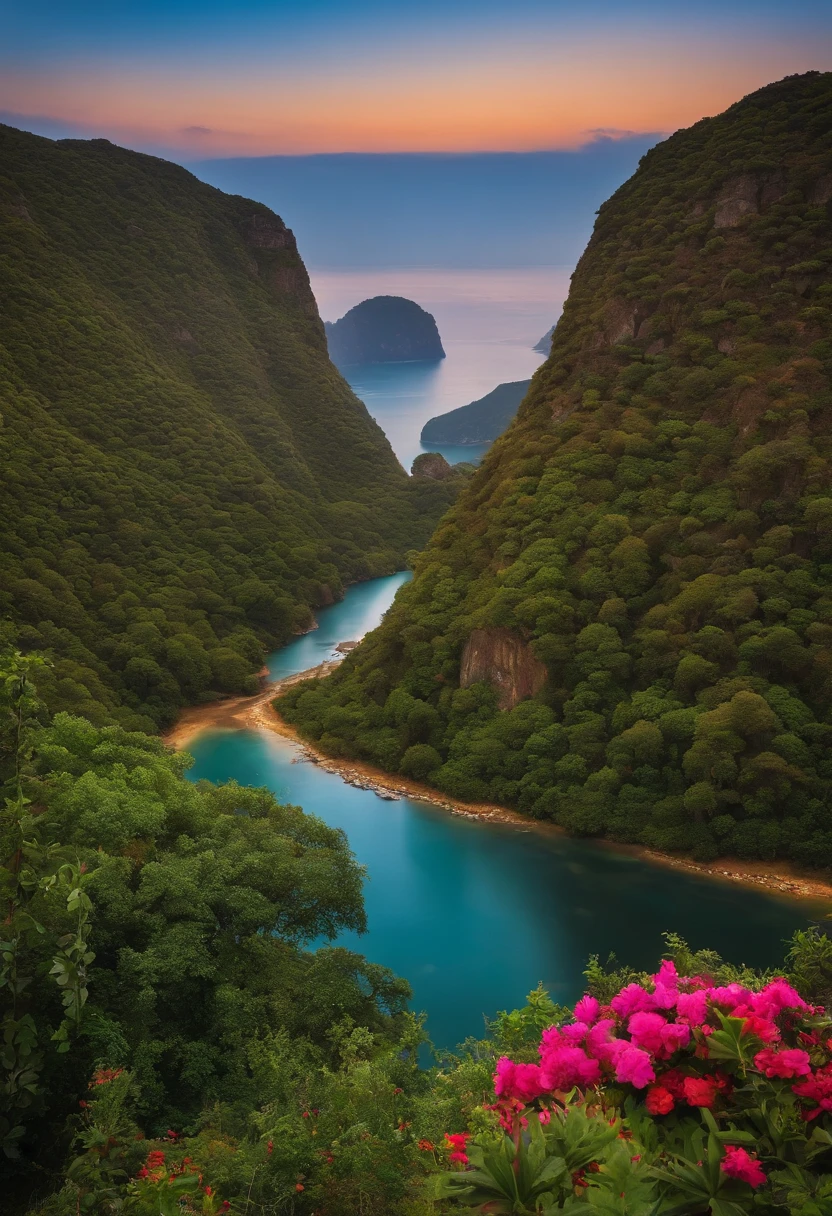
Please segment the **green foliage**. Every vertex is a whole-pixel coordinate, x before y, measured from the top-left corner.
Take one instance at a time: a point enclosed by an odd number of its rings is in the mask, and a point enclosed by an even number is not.
[[[325,749],[403,772],[414,765],[413,745],[430,746],[443,763],[422,766],[424,780],[457,798],[499,801],[578,833],[691,853],[705,862],[721,854],[830,866],[832,650],[832,450],[827,419],[832,399],[831,293],[832,219],[824,185],[831,170],[827,134],[832,117],[832,75],[811,73],[775,84],[660,144],[645,157],[637,173],[602,208],[554,336],[551,357],[537,375],[513,425],[495,445],[435,535],[385,621],[326,682],[296,685],[279,702],[280,713]],[[511,630],[520,656],[544,662],[549,679],[539,695],[501,711],[489,684],[459,688],[463,650],[473,629]],[[499,670],[501,697],[517,674]]]
[[[0,751],[6,763],[2,793],[6,794],[0,816],[0,894],[5,912],[0,951],[0,1147],[7,1158],[16,1158],[29,1121],[42,1113],[47,1104],[46,1091],[50,1069],[56,1068],[55,1056],[69,1051],[71,1038],[77,1036],[87,996],[88,970],[96,955],[89,949],[91,904],[82,867],[73,852],[55,838],[54,825],[44,821],[43,806],[34,807],[26,792],[35,756],[38,704],[32,677],[44,668],[43,661],[14,653],[0,670]],[[61,995],[60,1003],[55,1001],[55,984]]]
[[[94,1070],[95,1094],[129,1068],[132,1081],[119,1102],[147,1135],[199,1128],[205,1110],[221,1104],[226,1124],[241,1129],[274,1089],[273,1053],[287,1052],[296,1086],[310,1069],[327,1077],[332,1069],[354,1067],[395,1046],[389,1067],[398,1066],[423,1038],[417,1024],[404,1011],[411,989],[389,971],[340,946],[325,944],[344,929],[363,931],[362,873],[341,832],[258,789],[187,781],[188,757],[171,753],[156,738],[60,713],[49,722],[32,684],[44,668],[40,660],[13,653],[0,657],[0,776],[10,794],[0,821],[0,890],[6,911],[0,954],[0,1129],[7,1157],[19,1157],[19,1178],[66,1146],[64,1123]],[[86,1117],[67,1179],[72,1211],[104,1211],[120,1169],[102,1127]],[[174,1206],[184,1182],[167,1197]]]
[[[83,714],[93,722],[149,731],[170,723],[178,707],[229,692],[253,692],[265,652],[310,622],[312,607],[340,598],[344,584],[403,568],[406,552],[423,544],[456,491],[455,486],[409,481],[379,428],[327,358],[323,327],[291,232],[265,206],[205,186],[180,167],[97,140],[54,142],[0,126],[0,316],[0,517],[0,615],[12,618],[20,647],[49,653],[55,661],[43,690],[50,707]]]

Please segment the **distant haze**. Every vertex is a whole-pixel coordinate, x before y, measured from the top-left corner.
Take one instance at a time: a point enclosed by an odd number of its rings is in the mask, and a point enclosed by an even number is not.
[[[186,165],[199,177],[229,193],[242,194],[266,203],[293,228],[306,264],[314,268],[431,267],[480,268],[551,266],[573,267],[589,238],[598,206],[636,169],[640,157],[658,140],[657,134],[615,140],[601,138],[578,150],[528,153],[428,154],[334,154],[240,158],[193,162]]]

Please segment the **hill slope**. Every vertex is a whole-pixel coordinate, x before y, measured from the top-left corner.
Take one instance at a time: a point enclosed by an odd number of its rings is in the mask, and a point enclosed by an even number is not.
[[[478,444],[492,442],[504,431],[515,415],[518,407],[531,382],[527,380],[500,384],[482,398],[429,420],[422,429],[420,440],[423,444]]]
[[[497,799],[581,833],[692,851],[703,860],[725,852],[832,865],[832,391],[832,75],[812,73],[770,86],[657,146],[600,212],[545,363],[508,432],[498,440],[433,540],[387,618],[330,681],[281,700],[281,711],[330,751],[356,754],[426,779],[459,797]]]
[[[411,485],[382,432],[328,360],[322,324],[291,231],[265,206],[209,188],[177,166],[99,141],[48,141],[4,127],[0,129],[0,318],[0,614],[10,618],[21,643],[57,656],[50,705],[146,728],[167,721],[177,705],[216,692],[249,688],[266,646],[283,640],[309,619],[310,606],[339,596],[343,582],[400,568],[405,551],[424,542],[451,494],[441,486]]]
[[[339,366],[409,361],[431,361],[444,358],[445,354],[434,317],[413,301],[397,296],[378,296],[361,302],[334,323],[327,322],[325,326],[330,357]]]

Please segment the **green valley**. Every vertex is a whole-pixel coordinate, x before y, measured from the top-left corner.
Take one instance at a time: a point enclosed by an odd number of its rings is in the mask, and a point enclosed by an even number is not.
[[[832,74],[807,73],[769,86],[656,146],[601,211],[554,336],[551,356],[537,374],[513,424],[494,446],[419,560],[416,575],[381,625],[328,681],[296,686],[278,701],[281,713],[330,754],[361,758],[420,779],[461,799],[499,801],[577,833],[689,852],[702,861],[724,854],[832,866],[830,813],[832,666],[832,390]]]

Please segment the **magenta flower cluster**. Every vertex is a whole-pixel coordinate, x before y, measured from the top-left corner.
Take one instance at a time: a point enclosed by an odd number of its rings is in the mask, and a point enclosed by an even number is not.
[[[498,1107],[515,1117],[519,1108],[545,1097],[564,1098],[572,1089],[586,1090],[611,1081],[643,1092],[647,1113],[660,1118],[679,1106],[711,1108],[730,1098],[735,1079],[710,1056],[709,1038],[724,1027],[720,1014],[740,1020],[745,1059],[752,1068],[773,1081],[787,1081],[802,1104],[803,1118],[810,1120],[832,1109],[832,1039],[823,1041],[820,1028],[826,1024],[822,1009],[809,1006],[786,980],[778,977],[756,993],[738,984],[715,986],[705,976],[680,977],[673,962],[666,960],[645,985],[630,983],[605,1006],[588,994],[575,1005],[573,1022],[544,1030],[539,1049],[539,1063],[516,1063],[505,1056],[498,1061],[494,1081]],[[759,1163],[743,1149],[727,1148],[721,1165],[725,1173],[756,1186],[766,1180]]]

